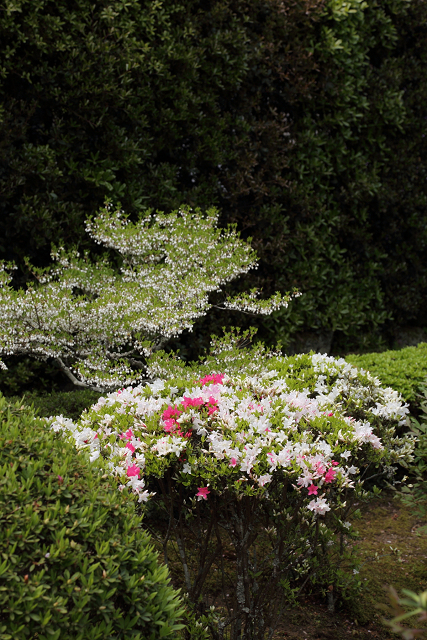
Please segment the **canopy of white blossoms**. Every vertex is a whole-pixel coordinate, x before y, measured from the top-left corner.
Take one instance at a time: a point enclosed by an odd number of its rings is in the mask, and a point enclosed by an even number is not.
[[[121,258],[121,269],[113,268],[106,257],[93,263],[88,254],[81,256],[77,250],[67,251],[62,247],[52,250],[53,266],[44,270],[33,268],[35,283],[24,290],[15,291],[12,287],[9,272],[15,265],[0,264],[0,356],[27,354],[39,358],[53,358],[75,384],[105,390],[134,383],[141,379],[141,356],[148,356],[171,338],[191,329],[195,321],[210,309],[209,293],[220,292],[224,285],[257,266],[255,254],[250,245],[240,239],[234,228],[217,229],[218,212],[211,208],[204,216],[201,211],[184,208],[167,215],[149,212],[141,215],[137,223],[130,222],[123,212],[108,205],[94,219],[86,221],[86,231],[96,243],[117,251]],[[268,314],[288,304],[291,296],[278,293],[267,300],[260,300],[255,289],[249,293],[226,298],[219,308],[237,309],[249,313]],[[0,360],[0,368],[6,365]]]

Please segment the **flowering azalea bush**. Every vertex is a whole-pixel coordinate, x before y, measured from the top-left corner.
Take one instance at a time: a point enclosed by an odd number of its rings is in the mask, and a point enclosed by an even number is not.
[[[92,460],[103,457],[106,471],[117,478],[119,491],[134,491],[147,514],[147,527],[162,541],[166,563],[172,538],[182,565],[186,588],[191,602],[207,608],[207,584],[216,573],[219,581],[209,587],[220,594],[228,615],[210,623],[213,636],[222,639],[225,631],[233,638],[260,639],[275,626],[283,606],[287,586],[317,580],[328,563],[328,549],[337,534],[348,535],[352,497],[363,495],[362,480],[380,474],[392,475],[394,462],[411,459],[413,436],[396,437],[395,429],[404,423],[407,409],[396,392],[381,388],[379,381],[339,360],[316,354],[289,357],[273,356],[258,365],[258,373],[250,375],[213,371],[208,374],[189,369],[187,379],[158,380],[145,386],[127,387],[102,398],[75,423],[62,417],[50,418],[51,427],[74,439],[77,448],[89,448]],[[221,559],[229,545],[234,549],[235,574],[226,576]],[[159,531],[159,509],[165,513],[165,531]],[[150,509],[156,506],[156,518],[150,518]]]

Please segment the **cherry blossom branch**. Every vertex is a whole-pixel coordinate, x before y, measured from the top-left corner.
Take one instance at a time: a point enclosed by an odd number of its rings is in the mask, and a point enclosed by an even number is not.
[[[91,389],[98,392],[103,393],[105,392],[105,389],[92,386],[78,380],[64,363],[58,356],[54,361],[55,361],[61,370],[69,379],[74,385],[78,387]]]

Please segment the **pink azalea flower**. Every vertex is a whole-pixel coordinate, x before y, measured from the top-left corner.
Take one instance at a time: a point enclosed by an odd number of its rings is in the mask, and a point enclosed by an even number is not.
[[[315,464],[315,466],[316,470],[319,475],[323,475],[326,471],[326,469],[322,463],[320,462],[319,462]]]
[[[165,424],[164,430],[167,432],[169,432],[174,428],[175,424],[179,424],[173,419],[171,418],[164,420]]]
[[[308,495],[317,495],[318,491],[318,487],[313,484],[308,487]]]
[[[229,467],[230,466],[235,467],[237,465],[237,461],[236,458],[232,457],[230,463]]]
[[[139,478],[140,468],[136,465],[135,464],[130,466],[127,469],[127,473],[128,477],[130,477],[137,476],[139,480]]]
[[[197,398],[194,398],[184,397],[182,404],[184,409],[185,409],[189,406],[191,406],[195,407],[200,406],[203,404],[203,400],[201,397]]]
[[[331,467],[327,472],[325,475],[324,479],[326,483],[329,483],[334,481],[337,471]]]
[[[171,415],[174,415],[175,411],[175,409],[171,406],[170,406],[163,412],[162,416],[163,420],[165,420],[171,417]]]
[[[207,496],[210,492],[206,486],[206,488],[200,487],[202,488],[198,488],[198,492],[196,495],[198,498],[199,501],[202,498],[206,500],[207,498]]]
[[[61,484],[63,483],[63,477],[59,475],[58,476],[58,483]]]
[[[331,465],[336,466],[337,466],[340,464],[336,461],[331,461]]]
[[[182,411],[180,411],[175,407],[169,406],[163,413],[162,418],[163,416],[163,420],[174,417],[174,416],[179,417],[177,416],[181,415]]]
[[[125,448],[128,448],[133,454],[135,450],[135,447],[129,442],[127,443]]]
[[[211,375],[208,375],[198,381],[203,386],[209,383],[218,384],[222,384],[223,382],[224,374],[215,374]]]
[[[133,430],[129,428],[127,432],[120,434],[120,439],[126,439],[130,440],[133,436],[134,435],[132,431]]]

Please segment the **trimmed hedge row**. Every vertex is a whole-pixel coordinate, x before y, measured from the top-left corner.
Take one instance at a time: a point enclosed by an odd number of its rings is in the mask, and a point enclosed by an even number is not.
[[[178,622],[184,613],[178,593],[170,586],[167,568],[159,563],[148,534],[141,529],[141,518],[135,515],[135,501],[129,496],[117,496],[117,492],[85,454],[77,455],[73,445],[47,428],[46,423],[36,419],[32,410],[18,403],[12,404],[0,394],[0,637],[4,640],[20,640],[37,636],[41,640],[113,640],[119,636],[125,640],[157,640],[164,637],[176,637],[176,632],[184,626]]]
[[[409,402],[413,413],[418,413],[420,405],[420,388],[427,383],[427,343],[421,343],[415,347],[408,347],[400,350],[358,355],[348,355],[344,359],[354,366],[365,369],[380,380],[383,386],[391,387],[400,393],[406,402]]]

